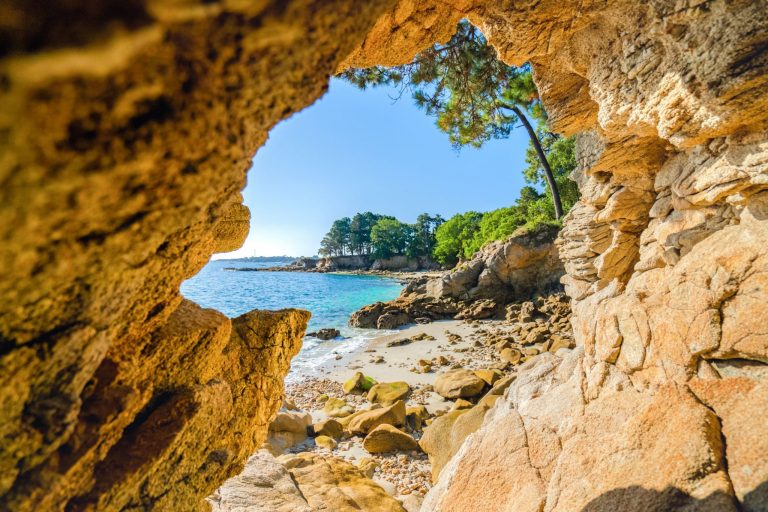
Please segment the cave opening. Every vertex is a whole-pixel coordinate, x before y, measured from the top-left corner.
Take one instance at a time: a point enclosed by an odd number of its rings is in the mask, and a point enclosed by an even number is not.
[[[764,2],[586,2],[389,1],[133,2],[121,10],[113,0],[47,9],[14,0],[0,4],[0,458],[0,510],[194,510],[225,504],[202,501],[246,465],[232,496],[273,510],[419,508],[414,494],[434,480],[421,509],[445,512],[483,507],[510,510],[765,510],[767,429],[758,412],[767,401],[765,320],[766,230],[766,19]],[[285,374],[307,333],[308,313],[296,309],[219,312],[183,297],[213,254],[232,252],[243,244],[252,218],[241,194],[252,159],[277,123],[316,101],[339,70],[405,65],[436,41],[449,41],[461,19],[469,19],[488,36],[504,62],[522,68],[530,63],[555,144],[577,134],[575,180],[582,195],[560,225],[487,244],[474,258],[475,238],[446,252],[462,263],[436,280],[411,281],[395,301],[377,302],[353,314],[357,328],[394,331],[353,361],[330,350],[331,362],[346,365],[334,388],[311,389],[295,406],[340,412],[335,423],[310,417],[311,431],[330,453],[344,451],[350,439],[335,440],[338,430],[355,430],[371,459],[352,468],[322,452],[289,453],[285,460],[262,459],[258,473],[246,462],[266,438],[283,444],[306,432],[308,418],[282,401]],[[484,179],[472,164],[451,175],[445,163],[435,179],[412,159],[371,172],[372,182],[357,178],[394,155],[354,157],[364,131],[354,123],[362,119],[406,138],[417,121],[388,123],[357,110],[341,120],[347,135],[325,123],[302,140],[283,143],[306,160],[292,169],[251,172],[253,185],[300,171],[319,171],[293,179],[303,208],[279,205],[307,225],[330,206],[363,205],[327,218],[309,250],[315,250],[336,221],[360,212],[374,200],[420,204],[402,224],[416,224],[427,207],[426,193],[441,186],[508,197],[495,215],[469,215],[451,225],[494,224],[486,235],[519,226],[508,181],[515,171]],[[333,153],[347,155],[348,181],[375,192],[340,195],[332,164],[319,159],[334,137],[348,141]],[[365,241],[353,248],[324,244],[331,258],[356,258],[369,249]],[[459,213],[487,207],[461,204],[446,189],[441,198]],[[459,127],[456,141],[472,140],[473,131],[444,117],[445,127]],[[410,476],[392,489],[380,477],[395,470]],[[487,171],[511,171],[508,150]],[[407,458],[371,454],[395,443]],[[318,344],[336,332],[313,323]],[[526,199],[536,204],[550,185],[541,183]],[[435,155],[418,134],[415,155]],[[451,402],[429,410],[435,392]],[[399,224],[386,221],[383,234],[398,233]],[[382,300],[401,286],[382,284]],[[414,378],[435,379],[431,386],[408,383]],[[548,204],[525,213],[551,215]],[[338,288],[329,285],[321,292],[338,298]],[[351,278],[384,283],[378,275]],[[444,314],[460,323],[446,328]],[[506,321],[509,332],[489,327]]]

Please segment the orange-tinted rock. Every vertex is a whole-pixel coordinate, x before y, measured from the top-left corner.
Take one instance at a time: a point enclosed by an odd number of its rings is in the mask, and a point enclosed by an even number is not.
[[[116,10],[112,2],[89,2],[88,9],[13,0],[0,5],[0,218],[0,460],[0,509],[25,510],[152,508],[156,510],[194,509],[202,496],[235,471],[261,441],[281,398],[280,382],[307,319],[302,313],[255,314],[234,324],[255,322],[261,330],[255,338],[216,313],[182,301],[178,285],[205,265],[212,253],[236,248],[245,237],[248,214],[240,195],[251,158],[275,123],[316,100],[326,89],[328,77],[343,66],[404,63],[422,48],[449,37],[459,18],[477,23],[508,64],[530,62],[553,131],[577,135],[579,201],[566,218],[558,243],[573,311],[574,340],[584,355],[578,364],[556,365],[550,353],[516,367],[518,376],[492,418],[458,450],[426,502],[495,510],[507,505],[504,492],[515,490],[514,510],[629,510],[626,506],[728,510],[738,497],[742,509],[760,509],[763,471],[759,456],[763,417],[748,412],[767,378],[747,376],[741,367],[725,378],[710,367],[722,360],[743,360],[759,366],[768,360],[765,318],[768,233],[766,9],[763,2],[592,2],[395,1],[130,2]],[[387,319],[436,318],[459,312],[455,305],[435,299]],[[489,466],[482,453],[504,453]],[[718,444],[720,423],[728,446]]]

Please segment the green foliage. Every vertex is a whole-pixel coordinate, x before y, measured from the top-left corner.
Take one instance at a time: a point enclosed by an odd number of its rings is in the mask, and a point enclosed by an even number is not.
[[[470,256],[482,248],[488,242],[505,238],[510,235],[522,225],[526,222],[518,207],[507,207],[491,211],[485,214],[479,224],[478,228],[473,237],[468,243],[466,253]]]
[[[409,257],[427,256],[432,254],[436,243],[435,238],[435,232],[445,221],[439,214],[433,217],[426,213],[418,215],[416,223],[412,226],[413,232],[413,237],[406,252]]]
[[[330,229],[321,242],[320,254],[331,256],[342,255],[346,253],[350,246],[351,222],[351,218],[346,217],[334,221]]]
[[[568,211],[578,200],[580,196],[577,184],[570,177],[571,172],[576,168],[575,145],[575,137],[563,138],[546,130],[546,125],[542,124],[539,128],[539,136],[542,147],[546,154],[559,191],[564,213]],[[525,153],[527,166],[523,171],[526,182],[546,190],[544,202],[549,206],[545,206],[552,211],[552,216],[554,220],[554,208],[551,194],[547,187],[543,169],[533,146],[530,143]]]
[[[352,218],[350,229],[351,229],[350,238],[350,249],[353,254],[368,254],[372,251],[371,232],[374,225],[380,220],[384,218],[394,218],[384,216],[370,212],[356,213]]]
[[[510,66],[499,60],[495,49],[489,45],[481,32],[464,19],[458,24],[456,32],[445,45],[438,44],[418,54],[412,63],[391,68],[378,67],[345,71],[341,76],[361,88],[384,85],[399,86],[402,93],[409,89],[417,106],[436,118],[438,128],[448,134],[451,144],[457,148],[467,145],[479,147],[489,140],[508,137],[512,129],[521,121],[531,138],[527,158],[529,165],[538,165],[537,175],[547,172],[546,166],[553,167],[558,164],[567,166],[571,162],[548,162],[547,154],[551,152],[553,157],[567,153],[568,148],[562,148],[557,136],[546,130],[546,113],[540,101],[529,64],[521,67]],[[575,188],[570,182],[556,179],[554,171],[551,181],[546,182],[546,187],[554,187],[557,192],[563,184],[567,189],[564,195],[572,195]],[[555,201],[551,190],[548,197],[557,216],[567,210],[562,199]],[[537,154],[533,147],[541,138],[542,154]],[[531,125],[527,116],[533,117],[539,124],[538,130]],[[532,159],[540,159],[539,164],[534,164]],[[543,181],[537,177],[532,183]]]
[[[408,248],[413,238],[413,231],[412,227],[395,219],[386,218],[378,221],[373,227],[371,231],[371,240],[373,247],[373,255],[377,258],[387,258],[399,254],[404,254]]]
[[[436,236],[437,243],[433,253],[433,258],[442,265],[452,266],[461,260],[469,259],[486,244],[498,240],[502,240],[525,231],[531,231],[542,225],[561,225],[560,221],[555,220],[554,208],[550,193],[541,193],[531,186],[526,186],[521,189],[519,197],[513,206],[500,208],[483,214],[472,211],[454,216],[437,229]],[[575,193],[569,193],[567,206],[569,209],[578,197],[578,192],[573,183]]]
[[[416,222],[411,225],[400,222],[394,217],[365,212],[356,214],[350,219],[346,217],[334,221],[329,231],[322,240],[319,253],[324,256],[340,256],[348,254],[373,255],[377,258],[386,258],[396,255],[403,254],[413,258],[430,256],[435,245],[435,231],[444,221],[440,215],[432,216],[426,213],[419,215]]]
[[[433,257],[438,263],[449,266],[455,265],[458,261],[469,257],[473,254],[472,245],[475,234],[483,217],[482,213],[472,211],[455,215],[437,228],[435,233],[436,243],[433,252]]]
[[[490,139],[506,138],[519,122],[530,128],[531,139],[526,155],[527,168],[523,171],[528,186],[524,187],[514,205],[487,213],[469,212],[457,215],[435,228],[432,255],[435,260],[445,265],[453,265],[459,260],[469,258],[484,245],[492,241],[506,238],[521,229],[531,229],[540,224],[558,224],[553,196],[545,176],[545,163],[551,168],[552,177],[561,199],[563,213],[567,212],[578,199],[578,187],[568,178],[576,165],[573,138],[563,138],[549,132],[547,118],[534,83],[530,66],[514,67],[500,61],[494,48],[489,45],[480,31],[466,21],[461,21],[454,36],[445,44],[435,45],[417,55],[412,63],[391,68],[378,67],[348,70],[341,76],[361,88],[384,85],[399,86],[402,93],[409,91],[417,105],[434,118],[439,129],[448,134],[451,144],[457,148],[467,145],[479,147]],[[540,158],[532,144],[539,140],[545,158]],[[414,242],[409,246],[423,253],[428,248],[425,244],[418,245]],[[536,130],[526,122],[528,115],[538,122]]]
[[[518,121],[518,115],[509,108],[518,105],[536,117],[543,112],[529,66],[517,67],[507,65],[498,59],[496,50],[488,44],[482,33],[467,21],[460,21],[456,32],[446,44],[433,46],[418,54],[412,63],[391,68],[379,67],[347,70],[341,75],[353,84],[363,89],[369,86],[392,85],[410,90],[416,105],[437,118],[436,125],[449,136],[450,142],[457,148],[466,145],[478,147],[490,139],[506,138]]]

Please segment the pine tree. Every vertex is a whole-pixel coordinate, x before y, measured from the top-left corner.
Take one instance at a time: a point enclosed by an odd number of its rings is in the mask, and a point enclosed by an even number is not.
[[[506,138],[519,121],[525,127],[553,198],[556,219],[561,219],[563,212],[558,186],[536,131],[527,117],[526,111],[539,121],[546,117],[528,66],[516,67],[507,65],[499,60],[495,49],[489,45],[481,32],[467,21],[461,21],[454,36],[444,45],[435,45],[417,55],[412,63],[391,68],[379,67],[346,70],[341,76],[362,89],[368,86],[392,85],[401,86],[401,93],[410,90],[417,105],[429,115],[436,116],[438,127],[449,135],[450,142],[457,148],[466,145],[477,147],[491,139]]]

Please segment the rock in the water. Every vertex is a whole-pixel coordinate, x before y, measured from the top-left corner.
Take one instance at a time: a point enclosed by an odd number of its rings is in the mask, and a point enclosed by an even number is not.
[[[248,460],[242,472],[238,475],[226,481],[208,500],[211,506],[211,512],[312,512],[312,509],[292,479],[287,469],[265,450],[260,450]]]
[[[383,405],[389,405],[399,400],[405,400],[409,395],[411,391],[410,387],[406,382],[398,381],[399,382],[385,383],[379,383],[374,385],[367,394],[367,399],[372,403],[379,403]]]
[[[420,449],[418,443],[408,434],[388,424],[383,424],[370,431],[363,441],[363,448],[370,453],[377,454],[398,451],[411,451]]]
[[[348,404],[342,399],[331,397],[324,403],[323,412],[333,418],[343,418],[349,416],[354,413],[354,408]]]
[[[368,511],[373,512],[406,512],[398,501],[388,494],[377,484],[365,475],[362,471],[345,460],[335,457],[309,453],[283,456],[279,459],[288,470],[313,511],[354,512]]]
[[[320,447],[325,448],[331,451],[335,449],[337,445],[337,441],[331,437],[325,435],[321,435],[317,437],[316,436],[315,441],[316,445]]]
[[[375,383],[377,382],[371,378],[366,376],[361,372],[357,372],[343,384],[343,389],[345,393],[359,393],[368,392]]]
[[[400,426],[404,425],[406,412],[404,403],[401,399],[390,406],[363,412],[355,416],[349,423],[347,429],[353,434],[366,434],[378,426],[383,424],[387,424],[395,426]]]
[[[326,419],[328,420],[320,421],[312,426],[313,432],[315,436],[327,436],[337,440],[343,435],[343,426],[337,421],[333,419]]]
[[[307,336],[312,336],[324,341],[330,340],[339,337],[341,334],[339,330],[334,328],[324,328],[317,331],[307,333]]]
[[[436,392],[445,398],[451,399],[464,398],[470,398],[479,394],[486,385],[486,382],[471,371],[463,369],[455,369],[438,375],[435,381],[434,388]]]

